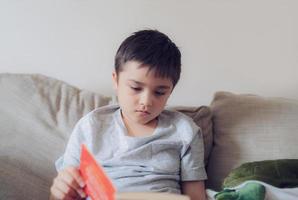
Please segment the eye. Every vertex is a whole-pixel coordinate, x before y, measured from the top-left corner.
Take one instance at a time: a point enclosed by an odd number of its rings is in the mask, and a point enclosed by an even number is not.
[[[143,88],[130,86],[131,89],[135,91],[141,91],[142,89]]]
[[[155,91],[155,95],[160,96],[165,95],[165,92],[157,91]]]

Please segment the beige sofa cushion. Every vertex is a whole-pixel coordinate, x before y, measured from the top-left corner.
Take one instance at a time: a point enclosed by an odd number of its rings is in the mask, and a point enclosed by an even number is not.
[[[82,116],[96,107],[106,105],[110,99],[101,95],[78,89],[63,82],[40,75],[6,74],[0,74],[0,159],[0,199],[26,199],[30,200],[39,199],[48,199],[49,195],[49,190],[53,177],[57,175],[54,166],[54,162],[64,150],[65,143],[74,125]]]
[[[219,190],[223,180],[233,168],[237,167],[246,162],[276,159],[298,159],[298,101],[281,98],[268,98],[252,95],[240,95],[224,92],[217,92],[211,105],[211,109],[213,113],[213,118],[214,146],[210,155],[207,172],[209,179],[207,183],[207,187]]]

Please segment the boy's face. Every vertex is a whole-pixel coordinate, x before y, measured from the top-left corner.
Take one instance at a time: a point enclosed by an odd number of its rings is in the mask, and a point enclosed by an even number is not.
[[[156,77],[153,71],[148,72],[148,67],[144,66],[140,67],[141,63],[134,61],[128,61],[122,66],[123,70],[117,75],[114,71],[112,75],[114,87],[118,97],[118,101],[121,108],[123,116],[127,121],[135,123],[144,125],[150,122],[156,118],[160,114],[164,108],[169,97],[173,89],[173,85],[171,80],[167,78]]]

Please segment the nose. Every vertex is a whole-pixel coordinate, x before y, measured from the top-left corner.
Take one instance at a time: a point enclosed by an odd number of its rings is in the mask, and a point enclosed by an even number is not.
[[[140,104],[144,106],[152,106],[153,102],[153,96],[149,93],[151,92],[143,92],[140,98]]]

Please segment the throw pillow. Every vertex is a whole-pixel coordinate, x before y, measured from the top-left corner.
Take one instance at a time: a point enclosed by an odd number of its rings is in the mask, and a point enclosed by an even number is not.
[[[207,169],[208,176],[207,187],[219,191],[224,179],[232,169],[244,163],[249,162],[266,160],[287,159],[298,159],[298,139],[297,135],[298,125],[298,100],[270,97],[263,97],[255,95],[239,95],[227,92],[217,92],[211,104],[213,128],[214,145],[210,154]]]
[[[254,162],[245,163],[237,168],[233,169],[228,176],[224,179],[223,188],[235,187],[248,180],[256,180],[261,181],[267,183],[276,187],[283,188],[298,187],[298,159],[281,159],[277,160],[270,160]]]

